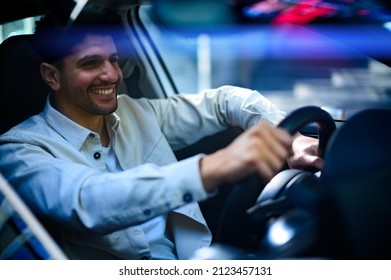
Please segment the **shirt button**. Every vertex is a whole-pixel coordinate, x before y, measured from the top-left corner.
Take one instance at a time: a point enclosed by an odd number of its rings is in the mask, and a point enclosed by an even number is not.
[[[90,138],[94,138],[96,136],[92,133],[90,133],[89,136]]]
[[[191,193],[185,193],[183,196],[184,203],[185,202],[190,202],[194,199],[193,198]]]
[[[97,160],[101,158],[101,154],[99,152],[95,152],[93,156],[95,160]]]

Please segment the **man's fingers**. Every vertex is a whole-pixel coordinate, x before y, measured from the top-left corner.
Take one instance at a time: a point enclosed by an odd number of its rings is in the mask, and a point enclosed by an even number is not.
[[[256,167],[259,175],[267,180],[272,178],[282,167],[286,160],[289,154],[292,142],[292,137],[289,133],[284,130],[280,128],[276,128],[266,123],[263,123],[258,126],[256,133],[260,144],[260,146],[256,152],[260,155],[257,158]]]

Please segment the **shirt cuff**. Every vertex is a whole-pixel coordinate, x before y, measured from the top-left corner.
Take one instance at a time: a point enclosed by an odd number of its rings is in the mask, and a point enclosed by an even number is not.
[[[199,166],[199,162],[204,155],[203,154],[199,154],[163,167],[171,182],[171,185],[177,186],[182,193],[189,193],[192,195],[192,199],[187,202],[196,201],[200,201],[204,200],[208,198],[213,194],[206,192],[203,186]]]

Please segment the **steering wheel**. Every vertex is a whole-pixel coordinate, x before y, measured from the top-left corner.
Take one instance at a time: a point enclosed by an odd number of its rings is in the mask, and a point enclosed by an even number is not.
[[[247,212],[250,207],[254,206],[259,196],[265,187],[258,176],[253,175],[234,185],[231,190],[223,207],[219,222],[217,228],[215,239],[216,243],[222,243],[250,249],[257,245],[259,235],[263,233],[262,229],[258,229],[258,232],[254,233],[250,218]],[[319,143],[317,152],[318,156],[323,157],[325,152],[328,141],[332,134],[336,128],[333,118],[325,111],[319,107],[315,106],[307,106],[298,109],[289,114],[284,120],[280,122],[278,126],[286,130],[292,135],[299,131],[304,126],[311,123],[317,123],[318,129]]]

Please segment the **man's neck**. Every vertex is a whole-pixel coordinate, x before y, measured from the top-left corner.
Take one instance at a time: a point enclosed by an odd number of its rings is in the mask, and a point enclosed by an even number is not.
[[[80,111],[76,110],[72,112],[68,112],[68,111],[60,105],[62,104],[57,102],[56,98],[51,98],[51,104],[54,108],[73,121],[86,128],[99,134],[100,136],[102,146],[107,147],[110,142],[110,137],[106,126],[105,115],[90,115],[80,114]]]

